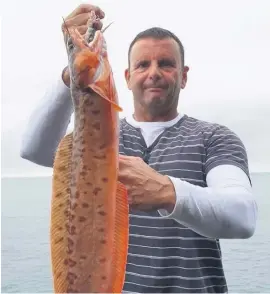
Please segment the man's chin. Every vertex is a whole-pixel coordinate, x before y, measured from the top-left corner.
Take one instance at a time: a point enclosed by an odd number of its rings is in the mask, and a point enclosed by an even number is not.
[[[161,103],[166,103],[166,97],[165,97],[159,93],[148,93],[148,95],[144,97],[144,101],[148,104],[156,103],[160,104]]]
[[[145,108],[147,108],[150,113],[155,112],[153,113],[158,112],[158,113],[164,111],[164,110],[166,107],[166,98],[159,96],[155,95],[157,96],[148,96],[144,98],[143,103]]]

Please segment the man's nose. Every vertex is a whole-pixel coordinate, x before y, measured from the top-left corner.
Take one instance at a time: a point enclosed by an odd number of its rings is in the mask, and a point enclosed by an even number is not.
[[[154,81],[155,81],[161,78],[161,72],[159,67],[158,64],[154,63],[149,67],[149,78],[153,80]]]

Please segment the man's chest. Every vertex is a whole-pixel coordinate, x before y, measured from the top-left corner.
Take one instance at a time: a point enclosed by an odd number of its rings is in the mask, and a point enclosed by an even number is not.
[[[119,153],[129,156],[136,156],[141,158],[152,168],[162,174],[174,177],[180,178],[194,184],[205,186],[205,180],[204,167],[206,158],[206,154],[203,140],[199,137],[186,136],[180,133],[172,137],[169,133],[161,135],[159,139],[147,148],[144,139],[140,133],[136,131],[130,131],[128,132],[121,132],[119,147]]]

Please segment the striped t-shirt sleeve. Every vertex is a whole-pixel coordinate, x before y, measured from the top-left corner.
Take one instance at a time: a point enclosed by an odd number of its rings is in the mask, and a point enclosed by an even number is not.
[[[236,166],[242,169],[247,175],[250,179],[248,163],[248,159],[246,149],[243,143],[239,137],[232,131],[228,128],[224,126],[219,125],[212,133],[208,139],[207,137],[206,148],[205,175],[213,168],[219,165],[226,164],[231,164]]]

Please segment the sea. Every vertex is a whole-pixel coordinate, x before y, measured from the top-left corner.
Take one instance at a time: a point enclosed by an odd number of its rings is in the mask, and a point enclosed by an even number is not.
[[[49,293],[53,292],[50,259],[49,234],[50,205],[51,197],[51,177],[19,178],[2,178],[2,244],[1,293]],[[259,211],[256,232],[252,238],[244,240],[221,240],[222,253],[225,272],[230,293],[270,293],[270,173],[255,173],[251,175],[254,190],[257,200]]]

